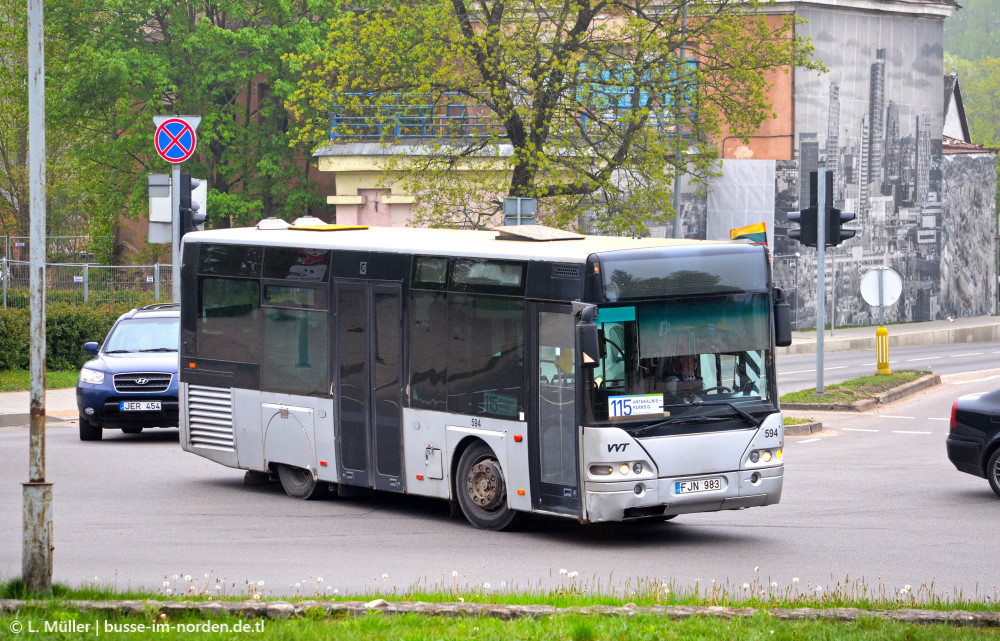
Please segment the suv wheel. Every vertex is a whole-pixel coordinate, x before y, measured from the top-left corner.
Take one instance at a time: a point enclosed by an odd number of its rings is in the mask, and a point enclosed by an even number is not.
[[[79,437],[81,441],[98,441],[102,439],[103,433],[103,427],[99,424],[95,426],[82,413],[79,417]]]

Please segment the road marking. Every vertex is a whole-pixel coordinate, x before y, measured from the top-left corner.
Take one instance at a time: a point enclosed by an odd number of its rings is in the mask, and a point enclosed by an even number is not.
[[[875,429],[853,428],[842,428],[842,431],[863,432],[876,433],[880,430]]]
[[[969,356],[983,355],[985,353],[981,352],[975,352],[977,353],[973,353],[961,354],[952,356],[952,358],[968,357]]]
[[[936,421],[949,421],[950,423],[950,418],[931,417],[927,419],[929,420]]]
[[[887,415],[876,415],[880,418],[900,419],[911,420],[915,420],[916,417],[910,416]]]
[[[803,444],[819,441],[822,439],[816,438],[809,438],[811,439],[800,440],[802,441],[797,441],[798,443]]]
[[[936,356],[934,357],[926,357],[914,359],[909,359],[904,362],[916,362],[920,361],[933,360],[943,358],[940,356]]]
[[[816,371],[814,367],[811,369],[794,371],[786,372],[780,372],[781,375],[786,375],[806,373],[813,373]],[[834,366],[832,367],[825,367],[824,370],[825,371],[840,369],[844,369],[850,366]]]
[[[905,434],[926,435],[930,435],[934,432],[924,431],[915,431],[897,430],[893,430],[892,434],[893,433],[898,434]]]

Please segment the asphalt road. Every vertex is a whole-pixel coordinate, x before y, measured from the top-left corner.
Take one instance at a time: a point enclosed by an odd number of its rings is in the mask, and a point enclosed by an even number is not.
[[[101,443],[81,443],[74,422],[49,424],[47,478],[54,483],[54,576],[58,582],[133,587],[186,589],[185,575],[228,594],[247,594],[247,581],[266,595],[366,592],[421,587],[555,588],[573,582],[586,588],[626,592],[647,581],[673,581],[676,588],[726,586],[730,594],[739,594],[744,583],[775,582],[778,590],[839,589],[895,590],[932,584],[939,595],[996,596],[1000,553],[993,534],[1000,529],[1000,504],[985,480],[958,473],[946,459],[944,443],[952,400],[959,394],[992,389],[1000,382],[1000,371],[953,381],[873,415],[822,414],[825,430],[817,436],[787,438],[785,490],[780,505],[737,512],[686,515],[664,524],[583,526],[570,522],[534,518],[522,531],[501,534],[475,530],[461,519],[450,519],[444,503],[385,494],[317,502],[290,500],[278,486],[243,487],[241,473],[180,450],[175,429],[132,436],[110,432]],[[4,428],[0,430],[0,577],[19,576],[21,559],[21,482],[27,480],[27,428]]]
[[[896,348],[890,349],[890,370],[909,369],[928,369],[941,375],[1000,368],[1000,343],[972,343]],[[873,374],[877,366],[876,353],[872,351],[834,352],[824,354],[824,386],[866,374]],[[777,356],[779,389],[779,394],[816,387],[816,354],[810,354]]]

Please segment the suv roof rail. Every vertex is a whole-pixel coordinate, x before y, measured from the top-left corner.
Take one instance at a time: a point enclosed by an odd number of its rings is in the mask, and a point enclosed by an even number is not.
[[[140,309],[144,310],[151,310],[160,309],[179,306],[179,303],[173,302],[168,303],[156,303],[144,306]]]

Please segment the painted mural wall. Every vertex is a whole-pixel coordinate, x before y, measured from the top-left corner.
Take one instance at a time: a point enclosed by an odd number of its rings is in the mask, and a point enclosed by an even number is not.
[[[809,21],[799,29],[814,40],[817,55],[830,70],[824,75],[797,71],[795,160],[776,163],[775,251],[779,255],[801,254],[796,260],[776,260],[775,267],[779,280],[796,283],[797,326],[815,324],[815,251],[787,238],[787,213],[809,205],[809,172],[822,168],[834,174],[834,206],[856,213],[857,236],[827,253],[827,276],[838,325],[867,324],[877,319],[858,293],[861,275],[874,266],[889,265],[903,277],[904,291],[899,302],[887,310],[885,321],[915,321],[993,313],[996,309],[995,259],[983,262],[984,257],[995,256],[995,221],[991,198],[981,198],[992,186],[978,174],[950,174],[947,181],[942,151],[943,103],[943,25],[939,20],[824,9],[801,9],[798,14]],[[948,202],[952,195],[973,208],[962,208],[960,227],[945,218],[959,209]],[[954,281],[967,278],[970,282],[957,294]],[[986,270],[994,277],[983,279]]]

